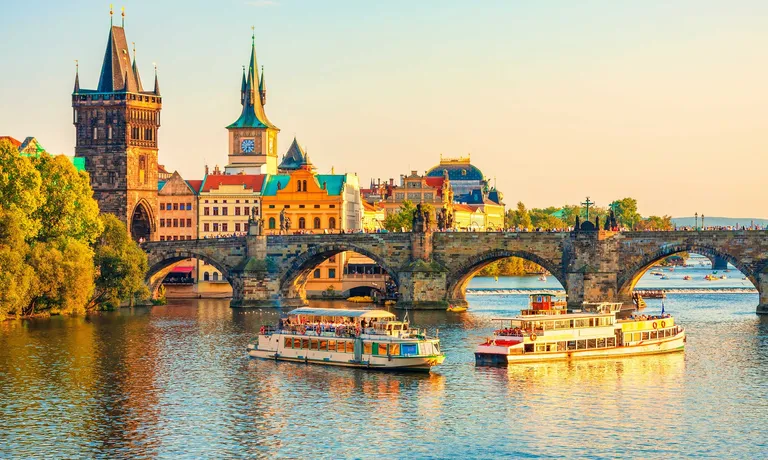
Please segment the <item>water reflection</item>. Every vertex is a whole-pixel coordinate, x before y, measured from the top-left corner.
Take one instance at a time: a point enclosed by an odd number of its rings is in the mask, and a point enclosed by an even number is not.
[[[473,346],[493,331],[492,317],[516,313],[525,303],[525,296],[470,296],[471,310],[464,314],[430,311],[408,312],[414,325],[439,333],[448,359],[431,374],[400,374],[247,359],[244,346],[263,324],[275,324],[281,312],[273,309],[232,310],[226,300],[186,300],[151,309],[135,308],[83,318],[53,318],[0,324],[0,457],[40,456],[43,451],[59,457],[92,456],[176,456],[389,457],[592,456],[626,456],[649,457],[692,455],[765,458],[766,446],[760,430],[768,416],[763,390],[768,386],[768,319],[754,316],[751,295],[670,295],[665,304],[689,330],[688,350],[683,354],[520,365],[507,368],[475,368]],[[648,311],[658,311],[659,301],[649,300]]]

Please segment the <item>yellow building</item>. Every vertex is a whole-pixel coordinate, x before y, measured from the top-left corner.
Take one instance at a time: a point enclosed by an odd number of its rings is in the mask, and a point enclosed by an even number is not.
[[[198,234],[200,239],[217,238],[222,238],[245,235],[248,231],[248,221],[252,212],[258,217],[260,206],[261,192],[267,176],[263,175],[249,175],[245,174],[229,175],[220,174],[217,167],[213,174],[207,174],[202,183],[198,197]],[[231,287],[221,273],[212,266],[202,261],[198,261],[197,273],[198,281],[198,294],[205,296],[226,296],[231,295]]]
[[[313,167],[306,154],[295,140],[278,167],[282,174],[268,176],[261,197],[265,234],[290,234],[354,232],[362,230],[363,213],[357,176],[350,174],[316,174]],[[306,284],[306,292],[310,296],[336,296],[342,293],[342,278],[345,256],[341,254],[327,260],[314,269]]]
[[[364,201],[362,202],[363,212],[362,228],[367,232],[375,232],[384,228],[384,221],[386,217],[386,211],[381,207]]]

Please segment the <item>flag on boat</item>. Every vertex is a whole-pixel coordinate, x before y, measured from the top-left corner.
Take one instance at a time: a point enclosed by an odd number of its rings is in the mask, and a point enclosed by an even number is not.
[[[661,315],[664,315],[665,311],[664,301],[662,298],[661,307]]]

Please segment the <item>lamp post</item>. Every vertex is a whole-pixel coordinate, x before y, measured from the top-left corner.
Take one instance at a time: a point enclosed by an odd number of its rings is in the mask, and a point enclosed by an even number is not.
[[[695,230],[699,231],[698,230],[698,212],[696,212],[695,215]]]
[[[701,222],[702,230],[706,229],[705,228],[704,221],[704,215],[702,212],[701,218]]]

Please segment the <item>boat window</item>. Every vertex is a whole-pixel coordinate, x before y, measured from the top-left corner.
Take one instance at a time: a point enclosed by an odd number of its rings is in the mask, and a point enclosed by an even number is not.
[[[604,338],[598,338],[597,341],[597,345],[595,345],[599,348],[604,348],[606,345],[606,339]]]
[[[566,342],[562,342],[562,341],[557,343],[557,351],[561,351],[561,352],[566,350]]]
[[[288,337],[284,339],[284,348],[292,348],[292,338]]]
[[[586,349],[586,340],[578,340],[577,343],[577,349],[579,350]]]
[[[294,338],[293,341],[293,348],[297,349],[301,348],[301,339],[297,338]]]
[[[557,344],[555,343],[550,343],[552,344],[547,344],[547,351],[552,352],[557,351]]]
[[[534,344],[525,344],[524,347],[524,352],[528,353],[534,351]]]
[[[387,355],[388,353],[388,348],[387,344],[385,344],[379,343],[378,348],[378,355]]]
[[[334,340],[329,340],[328,343],[328,351],[335,352],[336,350],[336,341]]]
[[[578,319],[580,320],[576,320],[576,327],[586,327],[590,324],[589,323],[588,319]]]
[[[311,339],[310,342],[310,349],[313,350],[318,350],[318,340],[316,339]]]
[[[658,332],[656,331],[651,331],[651,339],[658,339]]]
[[[346,353],[354,353],[354,342],[350,341],[347,341],[346,344]]]
[[[614,337],[608,337],[606,340],[606,347],[615,347],[616,343],[615,342],[616,338]]]
[[[345,353],[346,351],[345,346],[346,341],[339,340],[337,343],[337,351],[340,353]]]
[[[320,340],[319,343],[319,350],[322,351],[327,351],[328,349],[328,341],[326,340]]]
[[[574,328],[574,324],[575,322],[574,320],[570,320],[569,323],[569,328]]]
[[[624,336],[624,343],[627,343],[632,342],[632,333],[625,333]]]
[[[631,339],[635,342],[639,342],[641,339],[641,333],[637,332],[638,333],[633,333],[633,338]]]
[[[395,344],[390,344],[389,346],[389,350],[390,354],[394,356],[398,356],[400,353],[400,344]]]
[[[302,339],[302,349],[309,349],[309,339]]]
[[[555,328],[558,329],[563,329],[568,328],[568,321],[562,320],[557,320],[559,321],[555,321]]]
[[[576,350],[576,341],[568,341],[567,344],[567,348],[569,351],[572,350]]]
[[[650,335],[649,332],[643,332],[642,335],[642,339],[644,340],[648,340],[650,339]]]
[[[596,343],[596,339],[588,339],[587,342],[587,348],[589,349],[593,349],[597,347]]]
[[[401,354],[405,356],[414,355],[418,354],[417,353],[417,344],[402,344],[401,349]]]
[[[368,355],[372,354],[372,343],[368,342],[365,342],[363,345],[363,353]]]
[[[536,352],[542,352],[546,351],[546,345],[544,344],[536,344]]]
[[[545,322],[545,328],[549,330],[549,329],[553,329],[554,322],[552,321],[549,321]]]

